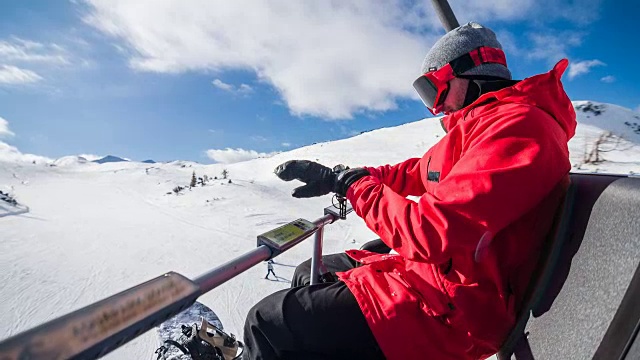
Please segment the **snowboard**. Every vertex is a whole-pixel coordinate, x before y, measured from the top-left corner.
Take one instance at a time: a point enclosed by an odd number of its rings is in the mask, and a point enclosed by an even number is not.
[[[200,302],[195,302],[193,305],[157,327],[157,333],[159,348],[154,359],[161,360],[192,360],[216,358],[228,360],[236,358],[241,353],[239,349],[242,345],[231,336],[224,333],[222,323],[214,311]],[[209,355],[186,354],[184,350],[194,352],[193,343],[197,343],[197,348],[203,353],[216,352],[218,357]],[[174,344],[183,345],[182,349]],[[187,344],[191,339],[191,345]]]

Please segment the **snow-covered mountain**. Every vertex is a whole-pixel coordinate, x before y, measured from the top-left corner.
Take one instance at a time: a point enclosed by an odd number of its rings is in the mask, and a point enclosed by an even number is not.
[[[616,105],[599,103],[591,101],[574,101],[578,123],[576,134],[569,144],[571,159],[574,166],[573,171],[578,172],[603,172],[607,173],[636,174],[640,173],[640,113]]]
[[[57,159],[53,161],[50,165],[55,166],[71,166],[75,165],[84,164],[88,162],[89,161],[85,158],[81,156],[75,156],[71,155],[73,156],[65,156]]]
[[[254,248],[257,235],[299,217],[313,220],[321,216],[323,208],[331,203],[331,196],[309,199],[293,199],[289,193],[299,183],[279,181],[272,173],[275,166],[289,159],[310,159],[330,166],[341,163],[353,166],[393,163],[421,155],[444,135],[438,119],[426,119],[395,127],[375,130],[348,139],[312,145],[276,155],[234,164],[204,165],[188,161],[151,164],[127,161],[98,164],[75,157],[66,157],[53,162],[11,161],[0,162],[0,187],[21,205],[30,208],[28,213],[14,216],[0,208],[0,259],[0,295],[0,338],[6,337],[172,270],[193,278]],[[593,102],[575,102],[579,124],[576,136],[570,142],[571,161],[576,172],[640,173],[640,114],[618,106]],[[203,296],[200,301],[214,308],[228,331],[240,335],[246,313],[253,304],[274,291],[287,287],[289,283],[263,280],[267,267],[259,265]],[[325,254],[357,247],[375,236],[356,215],[331,225],[325,231]],[[107,357],[113,359],[133,359],[150,358],[157,346],[154,332],[149,332]],[[277,257],[275,271],[278,276],[290,278],[296,264],[310,257],[312,245],[308,241]],[[198,176],[212,179],[203,186],[187,189],[193,172]],[[178,186],[187,188],[176,192]]]
[[[116,156],[110,155],[108,155],[104,157],[93,161],[93,162],[101,164],[107,163],[118,162],[124,162],[129,160],[127,160]]]

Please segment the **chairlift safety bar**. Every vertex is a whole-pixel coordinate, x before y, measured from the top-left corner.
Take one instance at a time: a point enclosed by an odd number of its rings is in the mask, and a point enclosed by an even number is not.
[[[259,235],[257,248],[210,271],[192,280],[178,273],[170,272],[105,299],[11,337],[0,342],[0,360],[82,359],[93,359],[101,357],[191,306],[197,298],[257,264],[275,257],[316,233],[316,243],[314,247],[312,274],[320,274],[322,248],[321,250],[323,227],[341,218],[339,210],[336,206],[325,207],[324,216],[312,222],[303,219],[299,219],[264,234]],[[348,207],[347,212],[353,211]]]

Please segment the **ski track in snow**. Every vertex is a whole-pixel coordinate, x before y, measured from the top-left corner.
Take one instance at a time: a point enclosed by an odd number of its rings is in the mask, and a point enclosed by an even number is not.
[[[138,198],[139,200],[153,208],[158,212],[184,224],[195,228],[199,228],[207,231],[216,232],[238,238],[243,238],[243,236],[239,234],[208,227],[204,226],[192,221],[190,221],[176,214],[171,212],[164,209],[159,205],[140,196],[136,193],[119,187],[117,189],[126,195]]]
[[[21,215],[25,214],[29,212],[29,207],[21,209],[17,207],[13,209],[12,209],[8,207],[0,206],[0,217],[13,216]]]
[[[393,164],[411,157],[419,157],[444,135],[437,119],[427,119],[397,127],[376,130],[348,139],[305,147],[271,157],[234,164],[201,165],[189,162],[147,165],[140,163],[78,164],[68,161],[56,167],[17,163],[0,163],[0,189],[10,189],[19,203],[28,207],[29,213],[18,215],[0,207],[0,324],[0,338],[7,337],[173,270],[192,279],[255,248],[257,235],[297,218],[312,220],[323,216],[323,208],[331,204],[331,196],[309,199],[293,199],[290,191],[301,183],[280,181],[272,173],[276,165],[291,159],[309,159],[331,166],[341,163],[351,166]],[[240,336],[247,311],[266,295],[288,287],[296,265],[310,257],[313,243],[310,239],[276,258],[274,266],[279,281],[265,281],[266,265],[261,263],[203,296],[198,300],[213,309],[224,325],[226,331]],[[582,165],[580,170],[619,173],[640,173],[640,136],[628,131],[623,122],[634,120],[637,113],[609,104],[601,116],[578,111],[579,125],[576,137],[569,143],[572,164],[580,163],[586,147],[606,129],[616,130],[635,146],[623,151],[606,152],[604,163]],[[357,248],[370,239],[378,237],[353,213],[347,220],[330,225],[325,229],[324,254],[334,253],[349,248]],[[105,357],[109,359],[152,359],[158,344],[155,331],[151,331]],[[184,190],[180,196],[165,194],[178,185],[187,186],[193,170],[199,175],[218,176],[226,168],[232,181],[212,179],[207,186]]]

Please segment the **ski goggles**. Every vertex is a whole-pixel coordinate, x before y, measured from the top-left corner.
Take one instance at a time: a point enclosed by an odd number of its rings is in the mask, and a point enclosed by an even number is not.
[[[413,86],[418,93],[425,106],[435,115],[442,112],[445,99],[449,89],[449,81],[467,71],[482,64],[494,63],[506,66],[506,58],[504,53],[501,49],[488,47],[480,47],[451,61],[439,69],[429,67],[429,71],[421,76],[413,82]]]

